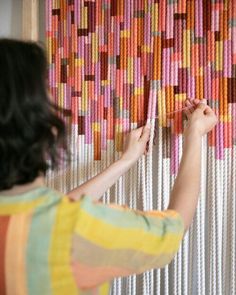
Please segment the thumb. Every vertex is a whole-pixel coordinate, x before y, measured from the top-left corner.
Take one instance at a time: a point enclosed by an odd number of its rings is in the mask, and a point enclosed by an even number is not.
[[[148,142],[148,141],[150,137],[150,134],[151,126],[148,122],[148,125],[147,123],[143,129],[142,136],[141,134],[140,140],[144,142]]]
[[[208,115],[214,115],[215,114],[213,110],[208,106],[207,105],[204,111],[205,114]]]
[[[208,106],[204,103],[200,102],[197,106],[197,107],[195,111],[201,112],[201,113],[205,111],[205,110]]]
[[[133,137],[138,140],[139,140],[142,134],[143,130],[144,127],[138,127],[140,128],[134,129],[132,130],[130,134],[131,134],[131,137]]]

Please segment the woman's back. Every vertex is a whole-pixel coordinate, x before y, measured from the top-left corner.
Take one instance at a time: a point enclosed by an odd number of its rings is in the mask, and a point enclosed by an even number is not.
[[[124,276],[134,273],[140,273],[147,269],[163,266],[172,259],[179,246],[183,233],[183,223],[179,215],[173,211],[143,213],[112,205],[110,207],[97,202],[92,202],[91,198],[85,197],[76,202],[65,196],[46,187],[40,187],[26,193],[15,196],[0,196],[0,286],[1,294],[30,294],[34,295],[41,294],[95,294],[109,294],[109,284],[100,284],[119,276]],[[92,291],[99,284],[99,289]]]

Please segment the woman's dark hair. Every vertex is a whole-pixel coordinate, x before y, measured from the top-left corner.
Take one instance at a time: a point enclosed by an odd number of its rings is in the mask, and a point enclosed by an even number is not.
[[[17,184],[25,184],[31,182],[41,174],[45,174],[50,165],[53,169],[59,164],[60,156],[59,147],[66,150],[65,129],[64,122],[57,115],[57,108],[50,100],[48,91],[47,78],[47,61],[44,49],[36,43],[5,39],[0,39],[0,190],[10,189]]]

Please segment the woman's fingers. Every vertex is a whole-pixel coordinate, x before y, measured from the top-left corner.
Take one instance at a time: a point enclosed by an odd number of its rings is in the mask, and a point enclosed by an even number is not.
[[[199,99],[195,99],[192,101],[193,103],[194,104],[197,106],[201,101]]]
[[[194,100],[187,99],[185,102],[185,106],[186,108],[184,112],[188,119],[189,119],[192,113],[197,109],[204,109],[204,114],[211,114],[212,111],[210,107],[208,106],[207,105],[207,99],[192,99]]]
[[[187,119],[189,119],[191,115],[191,113],[189,109],[185,109],[187,110],[184,110],[184,112],[187,117]]]
[[[188,109],[188,110],[191,114],[195,109],[193,104],[192,101],[190,101],[189,99],[185,101],[185,105]]]
[[[140,140],[145,142],[147,143],[150,137],[150,134],[151,126],[149,123],[147,124],[143,127],[143,131],[141,136],[140,139]]]

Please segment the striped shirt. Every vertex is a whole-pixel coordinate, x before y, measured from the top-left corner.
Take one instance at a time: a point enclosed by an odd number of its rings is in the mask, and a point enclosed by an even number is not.
[[[131,210],[122,206],[108,205],[92,201],[90,197],[85,196],[78,201],[72,201],[67,196],[46,187],[40,187],[29,192],[15,196],[0,196],[0,294],[16,295],[42,295],[53,294],[58,295],[89,294],[98,295],[109,294],[109,283],[113,278],[143,272],[149,269],[162,267],[171,261],[178,249],[183,236],[184,229],[182,220],[178,213],[172,210],[143,212]]]

